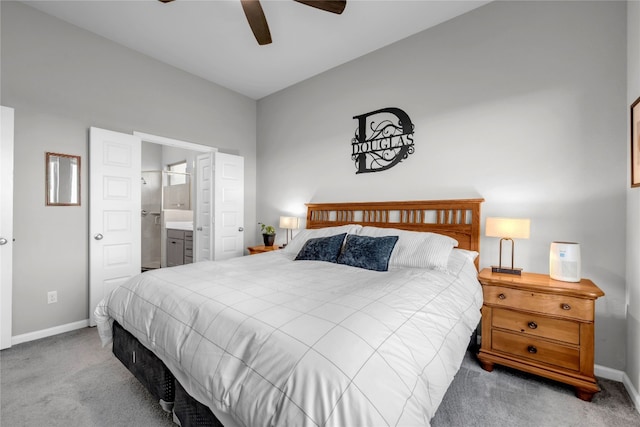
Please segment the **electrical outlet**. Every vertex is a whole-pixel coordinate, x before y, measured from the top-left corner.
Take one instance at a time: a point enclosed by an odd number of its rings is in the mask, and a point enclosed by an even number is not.
[[[57,291],[49,291],[47,295],[48,300],[48,304],[57,303]]]

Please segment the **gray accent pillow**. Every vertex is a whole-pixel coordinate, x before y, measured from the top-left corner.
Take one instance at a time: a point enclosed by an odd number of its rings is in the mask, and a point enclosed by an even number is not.
[[[398,240],[398,236],[375,237],[354,235],[348,235],[342,252],[338,258],[337,263],[377,271],[387,271],[391,254]]]
[[[335,263],[340,253],[344,239],[347,233],[343,233],[334,236],[322,237],[308,239],[294,260],[306,260],[323,261]]]

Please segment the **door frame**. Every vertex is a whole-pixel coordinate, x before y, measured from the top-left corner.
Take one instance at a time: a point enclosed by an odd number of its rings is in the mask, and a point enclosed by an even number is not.
[[[143,142],[147,142],[170,146],[180,148],[186,149],[194,151],[205,152],[216,152],[219,150],[217,148],[200,144],[170,138],[141,132],[135,130],[132,135],[140,137]]]

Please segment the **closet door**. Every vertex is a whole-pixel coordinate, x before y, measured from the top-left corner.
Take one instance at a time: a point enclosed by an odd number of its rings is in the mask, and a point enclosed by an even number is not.
[[[195,248],[194,261],[197,262],[214,259],[213,208],[213,157],[214,153],[197,154],[196,161],[196,208],[194,214],[194,238]]]
[[[108,293],[131,277],[141,272],[141,223],[140,219],[141,205],[141,141],[140,137],[92,127],[90,131],[90,146],[89,155],[90,191],[89,244],[90,266],[89,307],[90,325],[95,326],[94,311],[97,305]]]
[[[13,237],[13,165],[14,133],[14,109],[2,106],[1,110],[0,139],[0,349],[11,348],[12,328],[12,259]]]
[[[215,241],[215,259],[220,260],[244,255],[244,157],[217,152],[214,156],[215,161],[214,168],[214,181],[215,195],[214,199],[215,225],[214,229]]]
[[[195,252],[194,261],[220,260],[244,255],[244,157],[216,152],[197,155],[196,176],[196,191],[197,207],[195,213]]]

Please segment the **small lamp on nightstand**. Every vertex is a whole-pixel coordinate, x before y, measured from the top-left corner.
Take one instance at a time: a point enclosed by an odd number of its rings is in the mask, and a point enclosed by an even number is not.
[[[500,242],[499,263],[498,267],[492,266],[492,272],[521,275],[522,268],[514,268],[514,238],[528,239],[530,234],[530,219],[500,218],[487,218],[485,230],[485,235],[489,237],[500,237]],[[511,267],[502,267],[502,245],[505,240],[511,241]]]
[[[281,216],[280,218],[279,227],[286,230],[286,242],[285,247],[289,241],[289,235],[291,232],[291,238],[293,238],[293,230],[299,228],[299,221],[297,217],[289,217]]]

